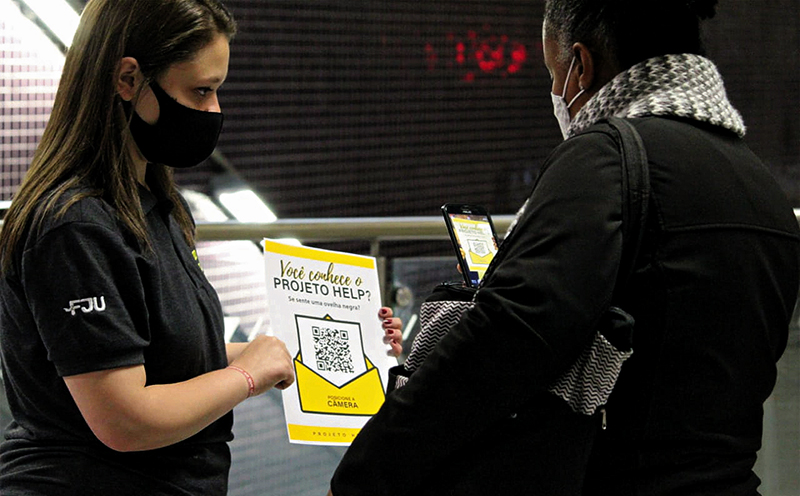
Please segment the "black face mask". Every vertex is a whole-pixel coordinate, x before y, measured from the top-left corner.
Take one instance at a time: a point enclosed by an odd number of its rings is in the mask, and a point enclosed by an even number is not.
[[[201,111],[181,105],[154,81],[149,84],[159,104],[160,110],[158,121],[152,125],[145,123],[134,110],[130,123],[130,131],[140,151],[148,161],[178,168],[192,167],[200,163],[210,156],[216,146],[223,122],[223,113]]]

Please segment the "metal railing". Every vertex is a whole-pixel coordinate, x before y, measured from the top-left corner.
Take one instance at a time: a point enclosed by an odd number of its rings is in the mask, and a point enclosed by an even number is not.
[[[240,223],[234,221],[217,223],[197,222],[197,241],[260,240],[264,238],[280,239],[285,238],[294,238],[306,243],[361,240],[370,242],[372,256],[380,256],[380,243],[384,241],[440,239],[449,239],[442,217],[427,217],[338,218],[280,220],[270,223]],[[502,237],[514,219],[514,215],[499,215],[492,218],[498,235]]]
[[[259,242],[264,238],[278,239],[291,238],[310,243],[317,242],[348,241],[360,240],[370,242],[370,255],[377,258],[379,278],[383,292],[384,301],[388,301],[389,293],[387,282],[386,260],[380,255],[380,242],[401,240],[406,241],[433,239],[446,240],[448,236],[442,217],[409,216],[405,217],[320,218],[316,219],[284,219],[269,223],[243,223],[232,221],[215,223],[205,222],[197,222],[197,241],[218,241],[249,240]],[[498,215],[492,217],[498,236],[502,237],[514,219],[515,215]],[[800,223],[800,209],[794,209],[795,215]]]
[[[438,217],[385,217],[298,219],[286,219],[268,223],[241,223],[236,221],[220,222],[197,222],[197,241],[221,241],[244,240],[259,241],[264,238],[294,238],[308,242],[366,240],[372,244],[392,240],[447,239],[443,218]],[[504,234],[514,219],[514,215],[499,215],[492,218],[499,237]],[[800,224],[800,209],[794,209],[795,216]]]
[[[383,241],[404,240],[448,239],[443,218],[434,216],[426,217],[378,217],[299,219],[284,219],[269,223],[241,223],[234,221],[217,223],[197,222],[197,241],[260,240],[264,238],[295,238],[301,241],[312,242],[321,242],[363,240],[371,243],[373,256],[379,256],[379,243]],[[498,235],[502,237],[514,219],[514,215],[498,215],[492,217]],[[800,209],[794,209],[795,215],[800,223]]]

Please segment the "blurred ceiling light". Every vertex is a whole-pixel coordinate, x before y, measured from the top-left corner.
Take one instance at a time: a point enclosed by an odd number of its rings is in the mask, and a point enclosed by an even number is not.
[[[240,222],[245,223],[269,223],[277,221],[277,217],[257,195],[250,188],[246,188],[238,190],[218,192],[217,195],[218,200],[226,210]],[[298,246],[302,246],[302,244],[298,239],[292,238],[282,238],[277,241]]]
[[[215,188],[215,194],[220,204],[238,221],[244,223],[269,223],[277,221],[277,217],[253,190],[244,185],[236,187],[219,187]],[[302,244],[298,239],[292,238],[282,238],[277,241],[298,246],[302,246]],[[226,175],[225,179],[231,182],[231,176]],[[233,180],[233,185],[240,182],[237,180]]]
[[[23,8],[12,0],[0,0],[0,16],[5,26],[6,39],[5,43],[17,44],[21,43],[30,56],[35,58],[37,64],[58,66],[58,73],[53,75],[56,79],[60,77],[61,72],[60,68],[64,62],[64,54],[53,40],[54,36],[50,37],[45,32],[45,28],[41,27],[43,23],[23,14]],[[4,76],[9,77],[8,71]]]
[[[188,189],[182,189],[181,193],[188,203],[191,211],[196,220],[200,222],[225,222],[229,220],[232,213],[223,211],[212,198],[202,193]],[[294,238],[282,238],[277,241],[298,246],[303,246],[299,240]]]
[[[229,216],[224,212],[220,208],[211,198],[204,194],[190,189],[182,189],[181,194],[188,203],[195,220],[202,222],[224,222],[229,220]]]
[[[275,240],[275,241],[296,246],[305,246],[296,238],[279,238]]]
[[[276,221],[277,217],[257,195],[249,188],[234,190],[225,190],[217,193],[218,200],[238,221],[246,223],[268,223]]]
[[[71,44],[79,23],[80,16],[66,0],[17,0],[23,5],[27,6],[52,33],[68,48]]]

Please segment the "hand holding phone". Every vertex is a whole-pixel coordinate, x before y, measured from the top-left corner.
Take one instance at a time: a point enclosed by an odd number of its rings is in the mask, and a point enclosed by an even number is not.
[[[498,249],[497,237],[488,211],[483,207],[475,205],[449,203],[442,206],[442,211],[449,234],[455,250],[459,265],[467,287],[477,287]]]

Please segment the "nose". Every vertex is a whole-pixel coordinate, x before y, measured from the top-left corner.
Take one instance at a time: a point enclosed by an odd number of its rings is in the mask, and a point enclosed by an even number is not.
[[[208,100],[207,104],[203,110],[210,112],[221,113],[221,107],[216,93],[214,93],[212,97]]]

